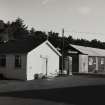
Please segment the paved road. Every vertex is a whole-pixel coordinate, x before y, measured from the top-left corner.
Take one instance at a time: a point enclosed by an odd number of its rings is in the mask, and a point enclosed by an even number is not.
[[[22,81],[6,80],[1,80],[0,83],[0,92],[4,92],[17,91],[29,90],[42,89],[49,89],[56,88],[71,87],[86,86],[102,85],[105,85],[105,78],[95,78],[84,76],[69,76],[67,77],[60,77],[48,80],[40,80],[26,81]]]
[[[0,105],[105,105],[105,78],[93,78],[81,76],[73,76],[71,77],[62,77],[54,79],[48,80],[38,80],[25,82],[19,81],[0,81]]]

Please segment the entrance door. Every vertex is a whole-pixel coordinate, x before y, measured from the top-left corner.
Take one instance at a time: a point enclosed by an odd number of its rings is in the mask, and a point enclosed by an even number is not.
[[[42,74],[45,75],[46,75],[46,59],[42,59],[44,58],[40,59],[42,60]]]
[[[86,73],[88,72],[88,56],[86,55],[79,55],[79,72]]]
[[[69,75],[72,75],[72,57],[68,56],[68,63],[69,61],[68,66],[69,70],[68,68],[69,71],[68,72]]]
[[[48,58],[43,57],[41,58],[42,64],[42,74],[47,76],[48,72],[48,67],[47,69],[48,63]]]
[[[68,75],[72,74],[72,57],[68,56],[64,59],[64,68],[67,72]]]

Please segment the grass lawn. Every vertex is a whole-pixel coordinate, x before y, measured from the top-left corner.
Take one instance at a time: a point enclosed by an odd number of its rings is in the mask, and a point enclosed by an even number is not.
[[[21,81],[11,81],[4,80],[6,81],[0,81],[0,105],[105,105],[105,78],[95,78],[84,76],[71,76],[67,77],[61,77],[49,80],[41,80],[25,81],[27,82]]]

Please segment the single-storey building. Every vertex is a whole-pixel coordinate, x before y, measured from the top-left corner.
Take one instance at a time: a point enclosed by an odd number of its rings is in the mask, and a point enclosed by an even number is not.
[[[59,71],[59,58],[61,55],[56,49],[48,40],[40,43],[41,42],[36,42],[33,40],[29,40],[26,39],[22,40],[13,40],[6,42],[2,44],[0,44],[0,75],[1,73],[4,77],[14,79],[28,80],[32,80],[34,79],[36,74],[39,74],[47,76],[55,76]]]
[[[105,73],[105,51],[104,49],[94,48],[77,45],[74,45],[70,44],[68,48],[68,51],[67,51],[65,59],[68,59],[71,58],[71,60],[68,61],[69,60],[66,60],[66,63],[64,63],[68,66],[65,66],[65,69],[70,72],[75,73]],[[69,66],[70,69],[68,69],[67,67]],[[70,68],[70,64],[72,66],[71,68]],[[68,64],[67,61],[70,62]],[[71,69],[72,68],[72,71]]]

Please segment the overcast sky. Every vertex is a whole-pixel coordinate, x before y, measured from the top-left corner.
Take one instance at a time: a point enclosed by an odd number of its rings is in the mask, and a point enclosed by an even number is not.
[[[37,30],[42,30],[47,31],[52,30],[57,32],[61,32],[62,28],[66,29],[65,30],[65,34],[72,34],[73,36],[74,37],[90,39],[96,38],[102,41],[105,41],[105,0],[0,0],[0,19],[4,20],[5,22],[7,21],[14,20],[18,17],[19,17],[23,19],[25,24],[26,24],[30,27],[34,27]]]

